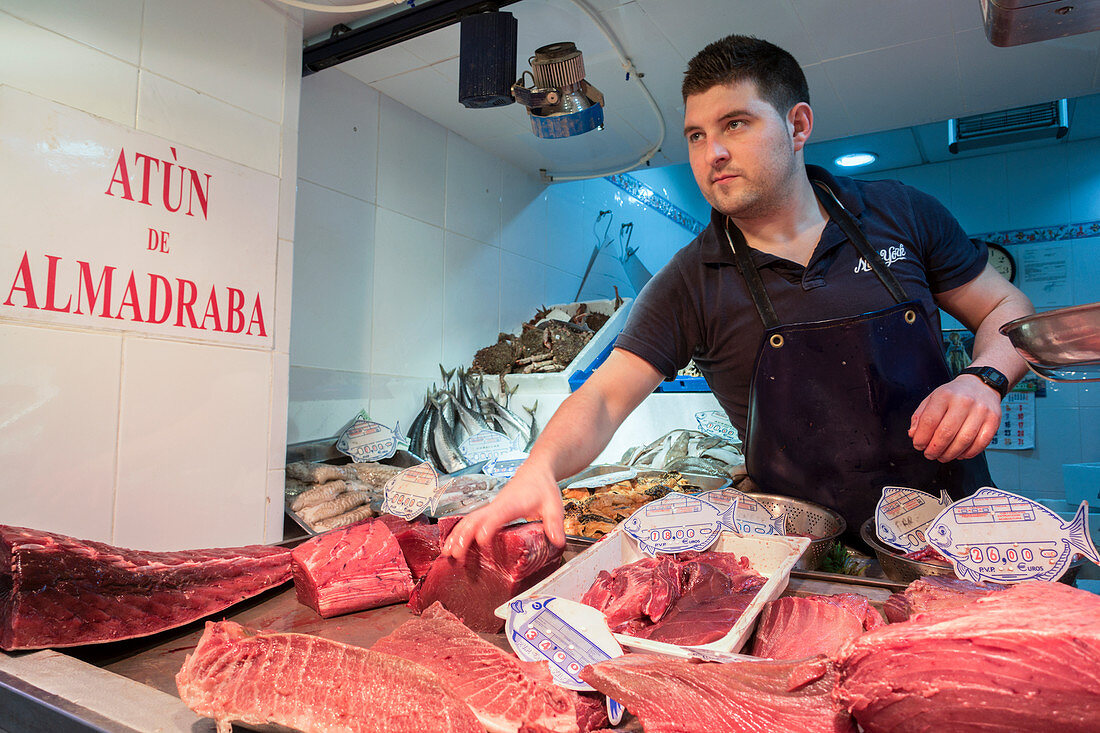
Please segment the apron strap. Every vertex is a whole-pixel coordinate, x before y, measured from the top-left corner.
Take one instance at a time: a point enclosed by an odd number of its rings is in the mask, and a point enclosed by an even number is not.
[[[888,291],[897,304],[909,300],[902,285],[885,263],[879,253],[873,249],[854,218],[826,185],[818,181],[813,181],[815,193],[829,215],[838,225]],[[751,297],[766,330],[780,326],[780,322],[760,275],[751,258],[750,248],[738,227],[731,227],[727,216],[724,228],[730,246],[735,254],[739,270],[745,280]]]

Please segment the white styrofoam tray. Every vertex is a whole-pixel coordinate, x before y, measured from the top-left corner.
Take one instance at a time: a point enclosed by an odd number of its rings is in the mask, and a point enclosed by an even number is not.
[[[542,392],[555,392],[570,393],[568,378],[575,373],[588,368],[604,349],[615,340],[625,324],[633,301],[632,297],[624,299],[617,311],[614,307],[614,300],[604,300],[582,301],[588,311],[602,313],[611,317],[593,336],[564,370],[556,372],[525,374],[508,374],[503,378],[510,387],[521,385],[520,394]],[[550,306],[549,310],[558,309],[572,316],[576,314],[582,302]]]
[[[727,652],[738,652],[751,635],[755,622],[765,603],[777,599],[787,587],[791,570],[812,541],[805,537],[771,536],[741,536],[725,530],[710,550],[732,552],[748,558],[753,570],[767,578],[766,582],[730,631],[723,638],[697,648]],[[546,579],[511,600],[536,596],[554,596],[579,601],[595,580],[601,570],[610,570],[646,557],[620,525],[593,546],[571,560]],[[616,633],[615,638],[622,646],[647,652],[679,657],[691,657],[688,647],[638,638]],[[507,619],[510,601],[495,609],[496,616]]]

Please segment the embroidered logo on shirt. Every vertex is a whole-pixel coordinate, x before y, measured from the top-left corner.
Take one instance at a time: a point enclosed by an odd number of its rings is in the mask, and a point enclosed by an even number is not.
[[[899,242],[897,246],[893,246],[879,251],[881,257],[887,266],[891,266],[896,262],[905,258],[907,251],[904,244]],[[854,269],[854,273],[867,272],[871,272],[872,270],[864,258],[860,258]]]

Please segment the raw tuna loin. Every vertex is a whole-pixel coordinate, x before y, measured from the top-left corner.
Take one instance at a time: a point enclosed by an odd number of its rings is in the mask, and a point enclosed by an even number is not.
[[[408,600],[413,587],[412,578],[398,542],[384,523],[377,520],[367,520],[344,529],[331,531],[312,538],[295,548],[292,554],[294,583],[299,602],[313,609],[324,618],[378,607]]]
[[[6,650],[72,646],[140,637],[184,625],[258,594],[291,578],[289,549],[257,545],[243,547],[166,552],[132,550],[32,529],[0,525],[0,647]]]
[[[195,713],[215,719],[218,733],[231,733],[233,721],[251,725],[274,724],[313,733],[420,733],[425,730],[455,733],[483,733],[483,729],[467,705],[445,688],[438,677],[421,666],[399,658],[308,635],[251,633],[234,622],[209,622],[193,654],[188,655],[175,681],[181,698]]]
[[[379,515],[378,520],[386,524],[398,542],[414,580],[425,576],[433,561],[440,555],[440,524],[428,524],[428,518],[421,514],[411,522],[389,514]]]
[[[991,583],[970,581],[948,576],[926,576],[913,581],[903,592],[892,594],[883,605],[884,614],[891,623],[905,621],[918,613],[948,609],[968,604],[978,599],[1003,590],[1007,586]]]
[[[820,654],[832,656],[847,643],[867,630],[879,627],[885,623],[865,597],[855,594],[838,594],[829,596],[784,597],[767,603],[761,612],[752,649],[752,655],[774,659],[799,659]]]
[[[864,634],[841,651],[838,697],[868,733],[919,731],[1056,731],[1060,733],[1096,733],[1100,725],[1100,597],[1059,583],[1028,581],[961,606],[925,612],[906,622],[892,624]]]

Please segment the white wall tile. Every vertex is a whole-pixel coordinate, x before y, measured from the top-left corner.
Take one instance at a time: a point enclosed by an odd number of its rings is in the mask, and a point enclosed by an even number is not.
[[[296,128],[282,127],[282,143],[280,155],[279,207],[277,233],[278,237],[284,239],[292,239],[294,235],[298,172],[298,155],[299,133]]]
[[[1100,406],[1081,408],[1080,413],[1080,421],[1082,429],[1081,462],[1100,462]]]
[[[496,246],[500,244],[501,198],[501,182],[503,162],[453,132],[447,132],[445,229],[475,240]]]
[[[1070,144],[1068,154],[1068,172],[1070,184],[1070,201],[1072,222],[1080,222],[1100,220],[1100,160],[1100,138]]]
[[[1068,178],[1067,145],[1055,145],[1029,150],[1022,150],[1006,156],[1007,191],[1009,218],[1003,229],[1020,229],[1063,224],[1070,222],[1070,203],[1068,193]]]
[[[146,0],[144,6],[142,66],[150,71],[275,123],[283,121],[284,77],[286,70],[286,18],[277,10],[258,0],[243,0],[228,3],[217,0],[191,0],[183,4],[172,0]]]
[[[582,182],[552,185],[547,190],[547,205],[548,239],[546,263],[562,270],[582,276],[593,251],[602,238],[608,218],[596,222],[599,209],[584,202]]]
[[[440,379],[423,379],[381,375],[373,375],[371,379],[370,415],[372,419],[392,428],[398,427],[402,437],[408,432],[413,420],[423,406],[426,392],[433,384],[439,385]]]
[[[1020,491],[1020,459],[1016,451],[996,450],[987,450],[985,453],[993,482],[996,487],[1006,491],[1016,493]]]
[[[335,67],[303,78],[299,164],[299,177],[366,201],[375,201],[378,174],[379,93]]]
[[[291,366],[289,372],[289,402],[287,424],[287,444],[335,436],[344,425],[362,410],[369,411],[370,391],[370,375],[366,373]]]
[[[1020,486],[1024,491],[1054,492],[1061,496],[1063,490],[1061,464],[1081,462],[1081,432],[1080,413],[1077,409],[1050,408],[1036,411],[1036,449],[1020,452]]]
[[[880,177],[895,178],[934,197],[947,207],[951,207],[951,186],[950,165],[943,163],[904,168],[885,172]]]
[[[437,374],[442,355],[441,346],[443,323],[443,235],[442,229],[382,208],[377,213],[373,308],[374,347],[372,353],[372,372],[386,374],[429,378]]]
[[[506,250],[539,261],[545,261],[547,241],[546,185],[530,175],[504,162],[502,180],[501,231],[501,247]]]
[[[139,83],[137,67],[58,34],[32,25],[0,11],[0,78],[3,84],[124,124],[133,124]]]
[[[300,125],[300,110],[302,78],[303,35],[301,26],[294,22],[287,22],[285,33],[286,48],[285,55],[283,112],[281,120],[284,127],[291,127],[297,130]]]
[[[283,468],[279,468],[268,471],[265,501],[265,509],[263,543],[273,544],[283,541],[283,533],[285,510],[285,472]]]
[[[969,232],[984,232],[1008,229],[1007,184],[1005,174],[1005,155],[990,155],[953,161],[951,167],[951,203],[944,202],[957,218],[964,229]]]
[[[372,204],[302,181],[299,186],[297,226],[294,247],[294,263],[292,321],[290,336],[291,362],[297,366],[310,366],[357,371],[371,371],[371,361],[373,276],[376,258],[374,237],[376,210]]]
[[[1070,265],[1070,276],[1072,280],[1075,303],[1079,304],[1100,302],[1100,237],[1093,237],[1075,240],[1071,244],[1072,259]]]
[[[1081,383],[1078,397],[1080,408],[1096,408],[1100,407],[1100,382]],[[1091,430],[1096,423],[1087,423],[1083,421],[1082,424],[1086,430]]]
[[[500,332],[518,333],[522,324],[532,318],[539,307],[552,304],[546,297],[546,272],[549,268],[539,262],[502,250],[501,256],[500,311]]]
[[[498,333],[501,249],[446,231],[444,237],[445,253],[442,362],[447,369],[457,366],[469,367],[475,351],[496,342]]]
[[[581,277],[548,266],[545,270],[546,284],[546,292],[545,297],[547,305],[566,304],[576,301],[577,292],[581,285]]]
[[[446,130],[434,122],[383,95],[381,99],[381,109],[379,133],[378,205],[439,227],[443,227],[446,150]]]
[[[276,352],[288,354],[291,346],[291,328],[293,311],[292,306],[293,278],[293,254],[294,246],[292,241],[279,238],[277,260],[275,301],[273,339],[273,347]]]
[[[253,114],[160,76],[143,70],[140,75],[140,86],[137,119],[139,129],[274,175],[279,175],[282,142],[279,124]]]
[[[289,400],[289,355],[273,351],[271,372],[270,423],[268,430],[269,439],[267,469],[281,469],[285,464],[285,450],[287,443],[287,416]]]
[[[68,0],[5,0],[2,11],[85,44],[133,65],[138,65],[141,42],[142,0],[101,0],[94,3],[74,3]]]
[[[264,430],[270,416],[271,352],[188,344],[127,336],[124,341],[119,444],[118,483],[114,543],[122,546],[158,550],[227,546],[263,542],[266,509],[268,436]]]
[[[52,531],[99,541],[111,541],[115,477],[115,446],[118,423],[118,374],[121,364],[121,335],[95,334],[0,323],[0,340],[6,358],[0,359],[0,462],[5,466],[0,483],[0,504],[3,523]]]

